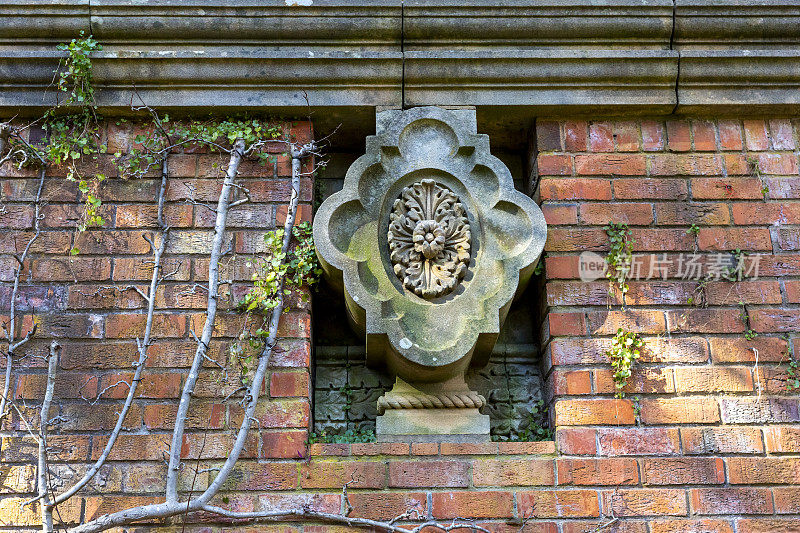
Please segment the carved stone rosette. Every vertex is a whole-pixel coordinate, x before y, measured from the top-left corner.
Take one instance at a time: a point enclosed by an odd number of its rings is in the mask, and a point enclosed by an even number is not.
[[[367,138],[367,151],[348,169],[342,190],[328,198],[318,209],[314,225],[314,241],[328,281],[342,289],[352,324],[365,335],[367,364],[385,366],[397,378],[394,388],[381,399],[377,430],[379,439],[404,438],[462,438],[488,439],[488,418],[478,412],[483,404],[467,386],[463,378],[468,367],[485,365],[514,297],[524,289],[546,241],[546,225],[540,209],[533,200],[515,189],[509,169],[489,152],[488,136],[477,134],[475,111],[423,107],[406,110],[384,111],[377,114],[376,135]]]
[[[427,299],[435,298],[451,292],[463,277],[470,261],[470,226],[463,206],[453,192],[431,179],[425,179],[403,189],[401,196],[394,203],[390,216],[388,240],[393,270],[406,288]]]

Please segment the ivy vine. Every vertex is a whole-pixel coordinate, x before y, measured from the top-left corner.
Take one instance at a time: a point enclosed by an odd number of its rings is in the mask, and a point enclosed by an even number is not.
[[[631,269],[632,263],[632,245],[635,241],[630,238],[631,231],[625,223],[612,223],[604,227],[609,239],[610,248],[605,260],[607,264],[606,276],[609,281],[609,295],[613,295],[615,291],[615,286],[619,289],[624,297],[629,289],[627,279]]]

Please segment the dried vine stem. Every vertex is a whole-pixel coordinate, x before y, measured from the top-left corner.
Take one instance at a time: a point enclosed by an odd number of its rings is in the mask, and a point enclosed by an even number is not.
[[[40,228],[42,195],[46,171],[46,167],[42,165],[39,171],[39,181],[34,203],[34,213],[33,222],[34,234],[28,242],[20,256],[14,256],[18,263],[14,272],[13,285],[10,297],[9,314],[9,321],[7,333],[8,348],[7,352],[5,378],[2,396],[0,400],[0,423],[7,414],[6,410],[9,397],[13,366],[14,351],[20,348],[32,338],[36,330],[35,324],[27,334],[20,340],[15,342],[16,326],[16,302],[19,289],[19,285],[24,265],[32,246],[42,232]],[[2,154],[2,146],[0,146],[0,154]]]
[[[178,478],[180,466],[180,457],[186,420],[191,400],[213,333],[219,297],[219,263],[223,253],[222,248],[224,240],[231,193],[238,170],[246,149],[245,141],[239,137],[233,144],[224,182],[217,202],[215,227],[209,263],[207,315],[191,367],[182,391],[176,416],[171,445],[166,484],[166,496],[167,504],[175,504],[178,500]]]
[[[56,341],[52,341],[48,360],[48,369],[46,389],[40,412],[39,440],[38,451],[38,494],[37,498],[42,500],[41,508],[42,528],[43,533],[49,533],[53,531],[53,504],[49,494],[47,456],[47,428],[49,424],[49,413],[53,397],[59,360],[60,347]]]
[[[125,418],[130,409],[148,357],[148,349],[150,345],[155,305],[155,296],[161,280],[162,258],[166,249],[170,228],[164,223],[163,212],[168,176],[168,165],[166,157],[162,163],[162,173],[158,201],[158,210],[157,221],[160,232],[157,246],[153,241],[149,241],[154,255],[153,260],[154,265],[148,294],[145,297],[148,307],[144,334],[141,340],[137,339],[137,346],[139,358],[135,364],[135,370],[128,391],[124,405],[117,417],[117,421],[100,456],[83,477],[70,488],[59,495],[54,500],[54,504],[58,505],[71,497],[93,479],[107,459],[122,429]]]

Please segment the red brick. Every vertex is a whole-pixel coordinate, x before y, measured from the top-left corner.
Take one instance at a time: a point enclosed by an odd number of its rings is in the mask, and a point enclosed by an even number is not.
[[[663,123],[651,121],[641,121],[641,127],[643,143],[643,150],[648,151],[659,151],[664,149],[664,128]]]
[[[135,204],[133,205],[121,205],[116,207],[115,224],[116,228],[132,228],[157,227],[157,217],[158,209],[156,205],[145,205]],[[188,227],[192,225],[192,206],[188,205],[167,205],[164,209],[164,220],[166,224],[172,227]]]
[[[565,489],[558,490],[521,491],[517,493],[517,508],[520,515],[536,518],[579,517],[599,517],[599,505],[596,491],[590,490],[583,490]]]
[[[641,400],[641,419],[644,424],[679,424],[692,423],[701,424],[718,423],[720,419],[719,408],[714,398],[700,397],[664,398],[649,398]]]
[[[546,252],[565,251],[576,251],[593,250],[600,251],[608,249],[608,238],[604,230],[597,228],[553,228],[548,231],[547,240],[545,246]]]
[[[410,445],[407,443],[391,443],[387,442],[385,443],[351,443],[350,450],[351,455],[367,455],[371,456],[380,455],[410,455]]]
[[[777,203],[749,202],[747,203],[735,203],[731,205],[734,223],[738,225],[759,225],[786,224],[800,224],[800,203],[792,202]]]
[[[737,176],[755,176],[755,170],[754,166],[743,153],[725,153],[724,158],[725,166],[728,177]]]
[[[765,228],[701,228],[698,234],[698,244],[701,250],[733,250],[737,249],[748,250],[772,250],[772,242],[769,230]]]
[[[676,389],[678,393],[715,392],[748,392],[753,390],[753,379],[749,367],[731,367],[711,366],[698,368],[688,367],[681,367],[675,368],[675,377]]]
[[[742,131],[740,122],[733,120],[720,120],[718,124],[720,139],[720,145],[723,150],[742,150]]]
[[[800,250],[800,228],[794,227],[796,228],[780,228],[779,230],[777,242],[779,249],[786,251],[795,251]]]
[[[609,180],[601,179],[573,178],[543,178],[540,183],[539,189],[542,200],[611,200],[611,184]]]
[[[764,438],[767,452],[775,454],[786,453],[796,453],[800,452],[800,427],[786,427],[774,426],[764,428]]]
[[[675,387],[671,369],[664,369],[635,367],[627,385],[622,390],[627,393],[631,394],[642,393],[675,393]],[[602,394],[612,394],[617,392],[616,385],[613,379],[613,369],[595,369],[595,392]]]
[[[761,173],[771,175],[789,175],[798,173],[797,156],[794,154],[785,154],[763,153],[757,155],[758,167]]]
[[[612,131],[612,124],[607,122],[595,122],[589,124],[589,139],[590,151],[595,152],[614,152],[614,139]]]
[[[604,305],[609,302],[608,287],[608,282],[554,281],[547,284],[546,291],[548,305],[555,306],[586,305]]]
[[[403,488],[426,487],[467,487],[469,483],[469,463],[465,461],[429,461],[389,461],[389,486]]]
[[[581,370],[563,371],[555,368],[551,373],[549,378],[549,382],[553,388],[553,394],[558,395],[571,395],[592,394],[592,373],[588,370]]]
[[[739,199],[757,199],[759,200],[763,198],[762,188],[763,186],[760,180],[756,178],[693,178],[691,181],[692,197],[699,200],[706,199],[722,199],[726,200]]]
[[[558,485],[635,485],[639,483],[639,474],[636,460],[627,458],[589,458],[585,459],[559,459],[557,463]]]
[[[775,398],[763,399],[730,397],[720,399],[720,405],[722,413],[722,422],[728,424],[761,424],[784,423],[795,423],[800,422],[800,412],[798,412],[798,402],[794,399]]]
[[[105,327],[105,334],[107,338],[135,338],[143,335],[147,318],[145,314],[119,313],[106,316]],[[152,336],[156,338],[171,337],[182,337],[186,331],[186,316],[181,314],[154,314],[153,319]]]
[[[646,162],[644,154],[591,154],[589,155],[579,155],[575,156],[575,168],[577,174],[593,176],[599,175],[620,176],[627,176],[644,175],[646,171]]]
[[[769,150],[769,141],[765,122],[762,120],[745,120],[743,121],[746,144],[747,149],[752,151],[765,150]]]
[[[723,170],[722,158],[718,155],[714,154],[655,154],[650,157],[650,175],[655,176],[710,176],[722,174]]]
[[[682,229],[662,228],[632,228],[633,251],[658,251],[671,252],[677,250],[693,250],[694,244],[693,238]]]
[[[305,457],[306,453],[306,447],[305,443],[308,437],[307,431],[282,430],[282,431],[262,432],[261,437],[263,445],[263,457],[270,458],[292,458],[296,459]]]
[[[147,235],[152,238],[147,232],[122,230],[106,231],[89,230],[76,235],[74,247],[78,249],[80,254],[96,254],[100,255],[119,254],[143,254],[150,253],[150,246],[141,235]],[[51,248],[48,252],[53,253]]]
[[[577,425],[622,425],[634,423],[633,404],[627,400],[595,399],[580,399],[568,400],[562,399],[555,402],[554,408],[556,425],[560,426]]]
[[[297,488],[297,465],[292,463],[262,462],[258,463],[239,461],[231,475],[226,482],[224,489],[240,491],[269,490],[291,490]]]
[[[548,225],[573,225],[578,223],[578,209],[577,205],[549,204],[545,204],[541,206],[546,221]]]
[[[650,533],[735,533],[730,523],[724,520],[716,519],[684,519],[676,520],[654,520],[650,522]]]
[[[614,129],[617,146],[617,151],[624,152],[635,152],[640,150],[639,133],[639,128],[637,123],[632,121],[627,121],[625,122],[616,122],[614,125]]]
[[[800,303],[800,280],[788,280],[784,282],[786,291],[787,299],[787,303]]]
[[[258,500],[259,510],[268,511],[282,511],[286,509],[307,509],[318,512],[338,514],[341,508],[341,498],[340,494],[320,493],[263,493],[258,495]]]
[[[465,510],[469,510],[470,518],[510,518],[513,514],[513,496],[512,492],[490,491],[480,491],[470,492],[452,491],[434,493],[432,499],[432,514],[434,518],[443,519],[450,519],[463,516]]]
[[[735,487],[737,488],[714,488],[692,489],[690,495],[693,512],[702,515],[747,514],[773,514],[772,496],[769,489]]]
[[[762,308],[755,308],[748,311],[752,329],[757,332],[761,333],[778,332],[792,332],[797,331],[797,324],[800,323],[800,309]]]
[[[412,443],[410,452],[414,455],[426,456],[435,455],[439,453],[439,443]]]
[[[307,372],[273,372],[270,376],[270,395],[273,397],[307,397],[309,394],[309,376]]]
[[[676,516],[686,516],[687,508],[684,489],[621,489],[612,491],[608,490],[601,493],[604,514],[623,517],[634,516],[657,516],[661,515]]]
[[[654,204],[657,223],[661,225],[673,225],[690,226],[691,224],[704,225],[726,225],[730,224],[730,217],[728,205],[723,203],[693,203],[671,202],[669,203],[658,203]]]
[[[498,451],[498,447],[496,442],[484,443],[464,443],[442,442],[440,445],[440,453],[443,455],[497,455]]]
[[[780,304],[782,300],[779,281],[739,281],[737,282],[712,282],[707,284],[706,293],[707,301],[711,305],[767,304]]]
[[[554,441],[539,441],[537,442],[499,442],[499,455],[538,455],[555,454],[556,450]]]
[[[794,138],[792,125],[789,120],[777,119],[772,119],[768,121],[770,134],[772,140],[773,148],[777,150],[793,150],[797,147]]]
[[[755,361],[755,354],[751,348],[756,348],[759,353],[759,360],[763,362],[772,361],[770,362],[785,360],[788,344],[785,340],[775,337],[767,337],[761,335],[751,340],[740,338],[732,338],[714,337],[710,338],[712,360],[716,363],[722,363],[741,362],[746,363]]]
[[[691,142],[690,129],[688,121],[667,121],[666,123],[668,142],[668,149],[671,151],[675,151],[679,152],[691,150]]]
[[[555,481],[553,459],[522,459],[516,460],[478,459],[473,462],[473,482],[476,487],[526,486],[553,485]]]
[[[653,209],[651,204],[641,203],[583,203],[580,207],[580,217],[583,224],[602,225],[612,222],[619,222],[634,225],[650,225],[653,221]]]
[[[539,151],[558,151],[563,150],[561,138],[560,122],[552,121],[536,120],[536,146]]]
[[[680,440],[678,430],[673,428],[635,428],[605,428],[598,430],[599,454],[608,456],[647,455],[674,455],[680,453]]]
[[[539,154],[537,158],[537,167],[540,176],[567,176],[572,174],[572,156],[567,154]]]
[[[577,279],[579,276],[579,262],[577,256],[563,256],[549,255],[545,257],[545,271],[548,279]]]
[[[584,152],[587,148],[587,132],[588,124],[584,121],[569,121],[564,123],[564,135],[565,149],[570,152]]]
[[[556,440],[560,453],[568,455],[594,455],[596,451],[596,429],[564,427],[556,429]]]
[[[772,519],[738,518],[736,521],[737,533],[762,533],[766,532],[773,533],[796,533],[800,532],[800,519],[795,518],[779,519]]]
[[[385,487],[386,479],[386,468],[383,462],[375,461],[346,461],[327,460],[323,461],[312,461],[300,467],[300,486],[305,489],[322,489],[327,488],[338,489],[350,482],[349,488],[362,488],[380,489]]]
[[[657,458],[645,459],[642,464],[643,483],[647,485],[680,485],[699,484],[704,485],[725,483],[725,473],[723,460],[719,458]]]
[[[640,178],[636,179],[613,179],[614,195],[617,200],[643,200],[650,199],[681,200],[688,197],[688,190],[686,180],[678,179],[663,179]]]
[[[686,303],[690,297],[694,295],[696,284],[689,282],[657,281],[643,281],[639,282],[633,281],[628,283],[629,290],[626,296],[626,303],[632,305],[678,305]],[[642,275],[650,273],[648,272],[642,272]]]
[[[397,492],[393,493],[385,492],[361,492],[348,495],[353,508],[352,516],[361,517],[377,520],[388,520],[407,512],[418,513],[419,518],[425,517],[427,508],[426,497],[425,493],[419,492],[415,493]],[[308,531],[307,525],[303,530]]]
[[[793,487],[777,487],[773,489],[775,504],[775,511],[779,514],[800,514],[800,490],[795,486]]]
[[[625,311],[600,311],[587,313],[589,330],[592,335],[615,335],[619,328],[644,333],[665,333],[665,321],[663,312],[651,309],[629,309]]]
[[[549,327],[549,332],[552,336],[575,335],[586,335],[586,326],[585,315],[582,313],[572,313],[550,312],[547,316]]]
[[[694,149],[697,151],[716,151],[716,142],[715,127],[713,122],[702,120],[692,120],[692,126],[694,141]]]

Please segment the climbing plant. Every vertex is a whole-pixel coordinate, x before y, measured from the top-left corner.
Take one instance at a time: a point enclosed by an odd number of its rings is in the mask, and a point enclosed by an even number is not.
[[[636,333],[619,328],[616,334],[611,341],[611,348],[605,353],[609,357],[614,371],[613,378],[615,385],[615,396],[618,398],[624,398],[625,394],[624,390],[632,374],[632,368],[636,360],[640,359],[640,351],[644,344],[641,338]]]
[[[629,289],[627,282],[632,263],[632,245],[635,241],[630,238],[631,231],[625,223],[611,223],[604,228],[609,240],[610,248],[605,260],[607,264],[606,276],[609,281],[609,295],[613,295],[615,291],[615,287],[620,290],[624,298]]]

